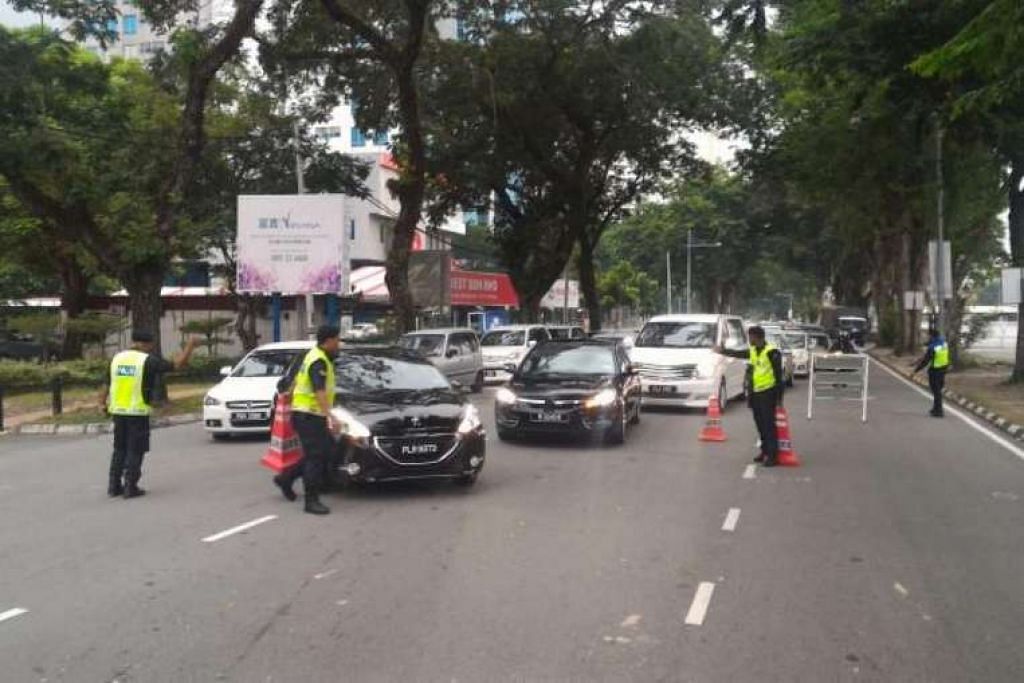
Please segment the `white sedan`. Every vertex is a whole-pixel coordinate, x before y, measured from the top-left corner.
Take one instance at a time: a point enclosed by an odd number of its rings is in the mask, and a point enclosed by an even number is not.
[[[215,439],[224,439],[234,434],[268,434],[271,428],[273,415],[273,404],[276,394],[278,382],[295,359],[304,354],[314,345],[312,341],[299,341],[267,344],[256,349],[243,358],[234,368],[226,367],[221,370],[224,379],[210,390],[204,398],[203,421],[205,429]]]

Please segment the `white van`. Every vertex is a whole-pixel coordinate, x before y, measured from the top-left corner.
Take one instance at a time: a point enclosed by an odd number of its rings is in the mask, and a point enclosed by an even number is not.
[[[416,352],[423,356],[442,372],[450,381],[454,380],[476,392],[481,391],[484,383],[483,361],[479,341],[475,332],[467,328],[446,328],[442,329],[426,329],[408,333],[402,336],[399,341],[399,346]]]
[[[512,376],[506,369],[510,366],[518,366],[530,349],[538,343],[551,340],[551,335],[544,325],[512,325],[493,328],[482,336],[481,341],[485,382],[504,382]]]
[[[748,348],[748,342],[742,319],[737,316],[710,314],[678,314],[657,316],[649,320],[637,336],[630,352],[631,362],[642,378],[645,405],[705,408],[712,396],[717,396],[723,409],[729,399],[743,395],[746,366],[745,361],[714,352],[716,345],[731,350],[744,350]]]

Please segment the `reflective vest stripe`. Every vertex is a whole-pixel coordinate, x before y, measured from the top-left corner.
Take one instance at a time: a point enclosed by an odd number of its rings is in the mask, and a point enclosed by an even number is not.
[[[776,379],[769,354],[776,349],[772,344],[766,344],[759,354],[755,346],[751,346],[749,352],[749,359],[752,369],[752,388],[755,393],[759,393],[776,387]]]
[[[307,352],[296,378],[292,399],[292,410],[317,415],[323,415],[317,400],[310,373],[311,366],[317,361],[324,360],[327,369],[326,384],[325,388],[329,405],[333,405],[335,396],[335,372],[333,363],[324,351],[320,347],[316,347]]]
[[[152,411],[151,406],[146,403],[143,391],[143,378],[145,363],[148,355],[140,351],[128,350],[119,353],[112,359],[110,369],[110,387],[108,407],[109,411],[112,415],[130,416],[149,416]]]

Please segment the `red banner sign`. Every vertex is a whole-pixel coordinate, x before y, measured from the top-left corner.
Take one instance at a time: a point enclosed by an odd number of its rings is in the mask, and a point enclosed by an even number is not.
[[[451,305],[458,306],[503,306],[518,307],[518,296],[509,276],[504,273],[497,273],[466,271],[452,269],[450,276]]]

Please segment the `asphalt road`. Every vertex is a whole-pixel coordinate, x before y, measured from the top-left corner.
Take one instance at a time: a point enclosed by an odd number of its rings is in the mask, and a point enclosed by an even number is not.
[[[104,494],[109,438],[4,438],[0,448],[0,681],[26,681],[810,681],[1024,681],[1024,453],[1014,453],[955,416],[931,419],[926,398],[874,367],[870,422],[862,426],[851,403],[820,405],[812,422],[805,420],[802,388],[787,397],[802,468],[747,471],[755,438],[747,409],[733,404],[723,418],[729,442],[704,445],[695,439],[703,418],[695,413],[647,412],[625,447],[490,443],[487,466],[476,488],[407,484],[347,492],[326,499],[335,514],[319,519],[282,500],[257,462],[266,444],[258,441],[213,444],[194,426],[156,431],[143,483],[151,494],[137,501],[108,500]],[[277,516],[209,543],[201,540],[270,516]]]

